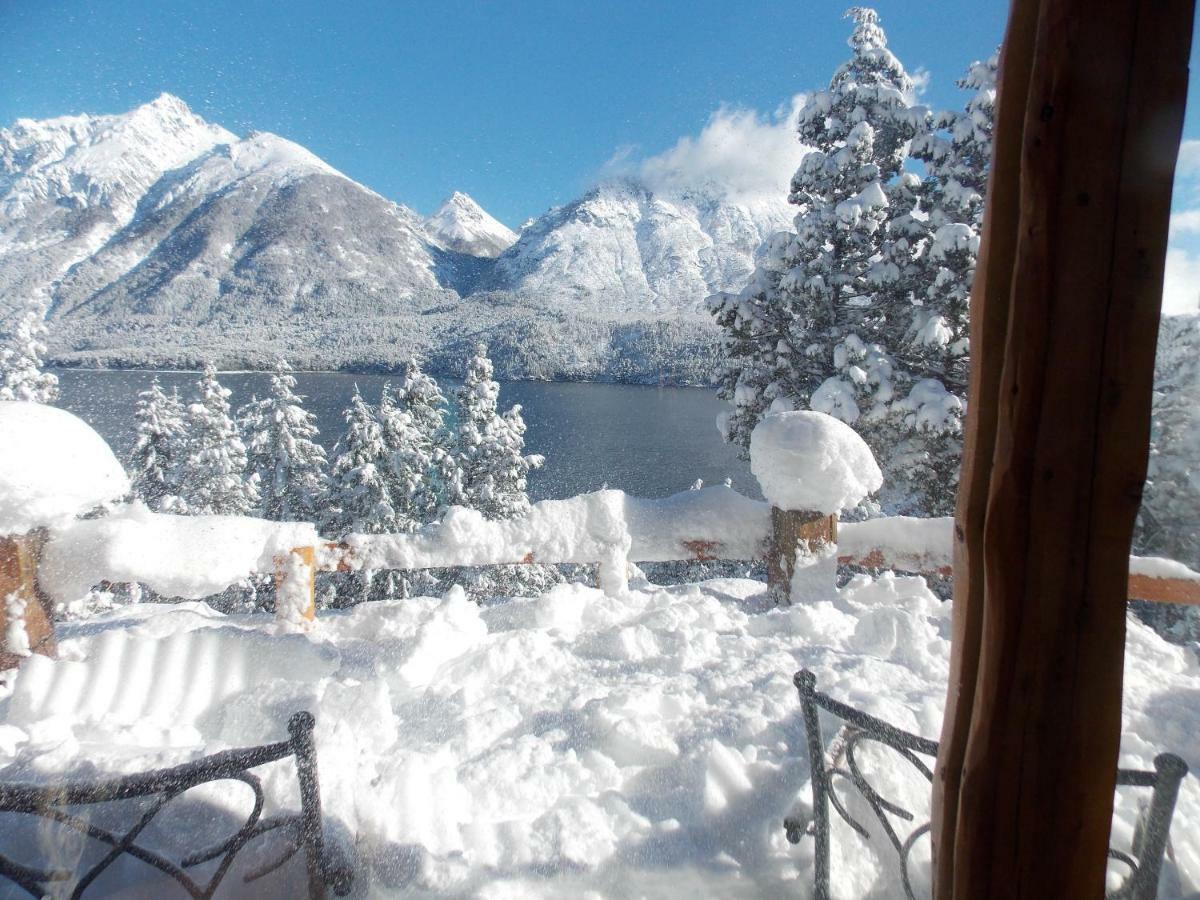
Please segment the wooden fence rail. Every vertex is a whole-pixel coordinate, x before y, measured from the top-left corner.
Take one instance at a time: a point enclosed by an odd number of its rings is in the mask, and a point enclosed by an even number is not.
[[[772,522],[783,517],[766,505],[720,485],[660,499],[634,498],[614,490],[537,503],[522,517],[500,522],[485,521],[477,512],[453,508],[442,521],[409,534],[351,535],[339,543],[322,541],[311,525],[222,516],[170,516],[133,508],[105,518],[79,521],[36,541],[26,537],[0,539],[0,583],[7,597],[21,584],[31,651],[53,653],[53,632],[38,612],[82,596],[91,586],[137,582],[165,596],[199,597],[214,594],[252,575],[273,575],[287,602],[278,605],[281,617],[302,627],[315,615],[313,573],[429,569],[469,566],[576,563],[599,565],[599,581],[606,590],[620,590],[625,583],[627,564],[695,560],[779,560],[781,542]],[[952,520],[895,517],[833,524],[825,530],[836,543],[838,564],[949,577],[951,569]],[[1171,561],[1131,557],[1127,597],[1138,600],[1200,605],[1200,574]],[[186,594],[180,594],[179,572],[191,572]],[[786,582],[782,565],[767,566]],[[9,610],[0,608],[0,624]]]
[[[689,512],[718,505],[701,490],[671,497],[670,516],[663,515],[662,502],[620,497],[623,504],[644,504],[640,525],[659,524],[669,518],[673,527],[653,534],[630,526],[627,549],[614,557],[611,546],[619,541],[610,534],[599,539],[583,525],[578,530],[589,535],[586,540],[575,540],[561,518],[538,515],[548,509],[538,503],[529,516],[503,522],[474,521],[461,531],[439,525],[402,535],[351,535],[345,542],[326,542],[315,551],[316,571],[337,572],[431,569],[470,566],[579,563],[621,567],[628,562],[769,560],[775,540],[768,505],[734,494],[738,519],[720,539],[711,528],[688,517]],[[839,565],[950,577],[953,518],[887,517],[860,522],[836,523],[837,561]],[[1200,605],[1200,574],[1177,562],[1131,555],[1127,597],[1131,600]],[[281,579],[286,557],[277,558],[276,578]],[[463,532],[474,534],[475,542],[463,542]],[[548,517],[556,520],[557,528],[548,527]],[[718,494],[721,504],[732,499]],[[728,487],[707,490],[732,492]],[[658,516],[647,511],[657,505]],[[544,501],[565,504],[572,501]]]

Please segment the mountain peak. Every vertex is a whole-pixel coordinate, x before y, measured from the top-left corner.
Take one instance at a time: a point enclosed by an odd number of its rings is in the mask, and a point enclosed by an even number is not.
[[[489,214],[470,196],[460,191],[454,191],[425,222],[426,231],[433,240],[447,249],[475,256],[496,257],[516,241],[517,235]]]
[[[190,107],[182,99],[175,95],[164,91],[158,95],[155,99],[143,104],[140,108],[149,108],[166,112],[173,112],[187,114],[192,114]]]

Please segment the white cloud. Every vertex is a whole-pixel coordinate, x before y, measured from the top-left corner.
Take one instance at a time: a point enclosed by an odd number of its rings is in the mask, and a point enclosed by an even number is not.
[[[1173,247],[1168,249],[1166,256],[1162,309],[1163,315],[1176,315],[1200,312],[1200,255],[1191,254],[1181,248]]]
[[[929,70],[922,66],[909,74],[913,84],[913,87],[909,97],[910,102],[919,103],[926,93],[928,89],[931,79],[931,74]]]
[[[1200,140],[1189,139],[1181,141],[1177,165],[1177,176],[1186,177],[1192,177],[1200,175]]]
[[[635,148],[621,147],[604,167],[604,175],[631,175],[639,177],[651,190],[668,192],[700,188],[717,190],[730,199],[747,199],[766,196],[781,198],[787,193],[791,178],[807,150],[798,140],[795,125],[805,96],[797,94],[789,103],[769,115],[750,109],[721,106],[710,118],[698,135],[681,137],[670,149],[653,156],[638,160]]]
[[[1172,212],[1170,219],[1170,230],[1172,237],[1180,233],[1200,232],[1200,209],[1193,208]]]

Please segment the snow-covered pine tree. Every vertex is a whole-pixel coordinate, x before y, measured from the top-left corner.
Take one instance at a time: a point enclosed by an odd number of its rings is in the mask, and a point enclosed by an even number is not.
[[[402,530],[393,504],[387,471],[388,453],[381,426],[376,415],[356,387],[349,406],[343,414],[347,429],[336,446],[330,481],[330,514],[327,526],[335,538],[350,533],[390,533]]]
[[[426,523],[438,517],[448,506],[462,503],[462,476],[454,451],[456,436],[447,425],[446,418],[447,401],[436,380],[422,371],[413,359],[406,364],[403,377],[395,392],[396,403],[399,409],[408,414],[421,440],[421,453],[429,456],[425,488],[415,499],[413,507],[415,517],[419,522]]]
[[[220,385],[214,365],[207,363],[197,384],[197,397],[187,408],[185,421],[188,435],[187,453],[180,485],[182,497],[190,514],[245,515],[257,508],[259,499],[254,476],[249,472],[246,448],[230,412],[229,390]]]
[[[431,519],[437,505],[431,482],[433,459],[433,444],[418,428],[412,416],[398,405],[390,384],[384,384],[378,411],[378,416],[386,457],[385,474],[395,514],[398,531],[410,532]]]
[[[324,513],[327,493],[327,468],[325,450],[316,442],[319,432],[313,415],[303,407],[303,398],[295,393],[297,383],[287,362],[281,358],[276,365],[266,397],[249,405],[243,420],[251,471],[257,474],[262,516],[279,521],[315,521]]]
[[[524,454],[525,425],[519,404],[502,413],[498,412],[499,385],[493,378],[493,369],[485,345],[479,344],[469,362],[463,386],[456,392],[457,424],[456,461],[461,474],[460,504],[477,510],[490,519],[504,519],[519,515],[530,507],[525,484],[528,472],[544,463],[542,456]],[[564,579],[554,567],[539,565],[512,565],[447,571],[443,576],[446,581],[462,585],[472,597],[479,599],[517,595],[534,596]]]
[[[390,473],[390,454],[385,440],[383,428],[374,410],[367,404],[356,385],[350,406],[343,412],[347,430],[336,446],[330,481],[330,511],[326,527],[332,536],[340,537],[350,533],[394,533],[410,530],[411,522],[400,515],[395,507]],[[365,571],[346,576],[337,576],[339,605],[348,605],[366,600],[382,600],[408,596],[407,583],[402,573]]]
[[[911,155],[925,164],[926,176],[919,189],[924,219],[910,219],[915,256],[906,276],[914,309],[904,340],[895,346],[898,367],[911,374],[913,382],[906,395],[894,401],[898,439],[894,453],[883,462],[892,495],[906,499],[897,505],[898,511],[929,515],[952,514],[962,449],[962,418],[965,411],[969,360],[969,300],[979,247],[992,145],[998,54],[973,64],[957,85],[970,93],[964,111],[938,113],[912,142]]]
[[[1160,326],[1151,432],[1150,460],[1135,540],[1136,552],[1178,560],[1195,569],[1200,569],[1200,315],[1163,317]]]
[[[1200,570],[1200,315],[1165,317],[1161,320],[1155,370],[1155,383],[1148,468],[1141,508],[1134,537],[1136,553],[1173,559]],[[1200,641],[1200,607],[1151,603],[1134,605],[1138,614],[1168,639],[1179,642]]]
[[[0,337],[0,400],[20,400],[47,404],[59,399],[58,377],[42,370],[46,344],[45,306],[40,300],[30,299],[18,314],[14,316],[12,327]]]
[[[139,393],[135,412],[136,438],[130,461],[134,493],[153,510],[178,514],[187,511],[180,494],[180,481],[188,447],[183,405],[175,389],[168,396],[156,376],[148,389]]]
[[[529,502],[526,490],[528,473],[543,463],[543,457],[524,454],[524,434],[526,429],[519,405],[515,405],[501,415],[498,411],[499,386],[493,378],[493,369],[485,346],[479,343],[468,365],[464,384],[456,393],[458,416],[456,456],[462,475],[462,504],[478,510],[490,519],[510,518],[527,510]]]
[[[788,201],[798,206],[795,233],[782,233],[768,242],[762,264],[743,292],[710,297],[710,308],[724,332],[726,367],[721,379],[721,396],[734,405],[721,424],[726,439],[747,450],[752,429],[769,409],[814,408],[841,417],[878,445],[883,439],[871,436],[874,424],[884,422],[893,396],[893,364],[889,344],[908,327],[909,308],[897,322],[896,300],[900,273],[886,249],[889,223],[908,210],[891,208],[893,201],[911,203],[912,186],[907,179],[896,182],[924,111],[911,107],[912,80],[888,48],[875,11],[856,7],[846,14],[856,23],[849,41],[853,56],[835,72],[827,90],[812,93],[798,116],[799,139],[811,148],[793,177]]]

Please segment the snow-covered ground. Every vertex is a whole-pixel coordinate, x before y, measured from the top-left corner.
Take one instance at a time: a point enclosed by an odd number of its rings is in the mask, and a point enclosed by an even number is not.
[[[481,609],[458,593],[322,613],[310,634],[285,634],[270,616],[221,616],[202,603],[134,605],[59,629],[61,659],[28,658],[0,699],[0,779],[57,780],[70,773],[135,771],[285,737],[287,716],[302,708],[315,713],[322,797],[329,838],[356,859],[357,893],[476,897],[807,896],[811,873],[812,844],[788,845],[780,823],[808,794],[803,725],[791,675],[802,666],[815,671],[820,689],[913,731],[938,736],[949,657],[949,610],[916,578],[885,575],[876,580],[857,576],[829,602],[768,609],[760,582],[729,579],[665,588],[637,581],[618,599],[577,583]],[[1168,644],[1130,619],[1122,765],[1148,768],[1157,752],[1173,749],[1200,770],[1200,666],[1189,650]],[[1162,897],[1179,897],[1178,882],[1200,886],[1200,782],[1189,775],[1179,799]],[[898,896],[898,888],[847,828],[834,823],[834,890],[840,897]],[[1127,848],[1139,798],[1133,793],[1119,798],[1113,845]],[[296,803],[290,765],[275,764],[267,776],[267,795]],[[245,810],[247,791],[229,787],[204,794],[213,810]],[[902,794],[920,803],[923,785],[912,781]]]

